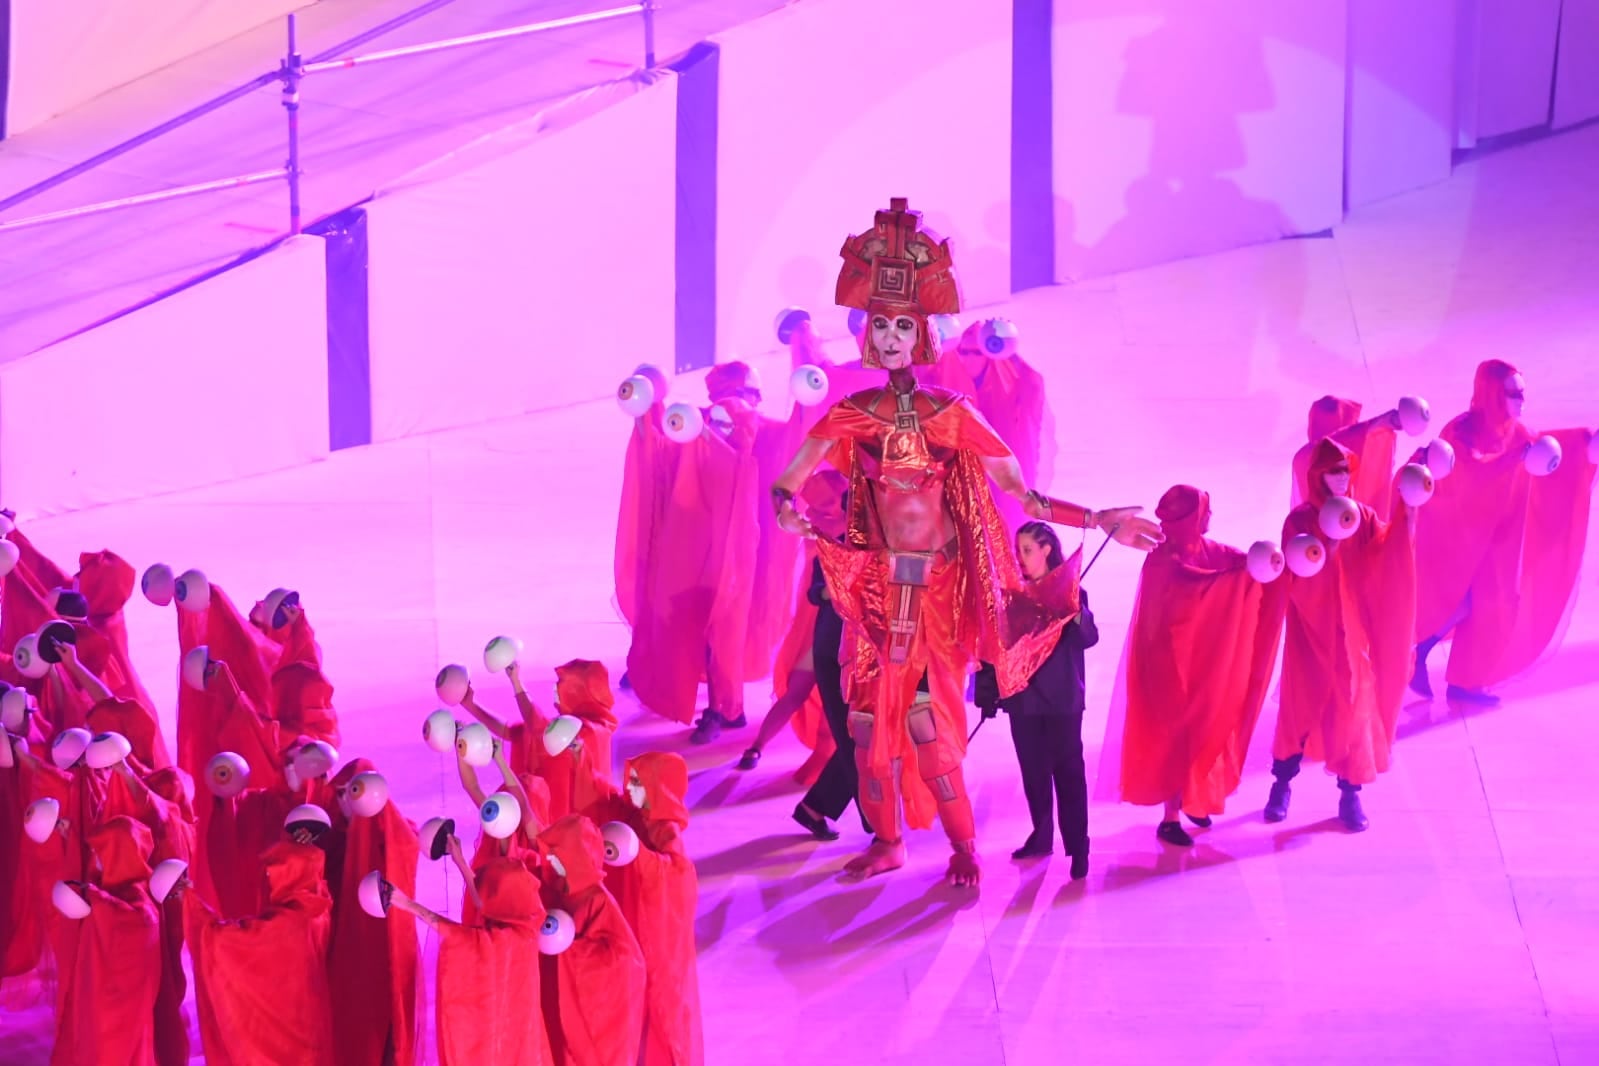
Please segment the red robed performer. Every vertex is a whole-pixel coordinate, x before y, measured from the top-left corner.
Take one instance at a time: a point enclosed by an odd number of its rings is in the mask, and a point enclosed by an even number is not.
[[[1425,696],[1432,694],[1426,668],[1427,655],[1438,642],[1453,634],[1446,675],[1451,697],[1486,703],[1498,700],[1485,691],[1529,668],[1558,642],[1575,597],[1587,532],[1596,467],[1594,434],[1580,428],[1549,433],[1561,451],[1558,468],[1550,472],[1546,445],[1533,455],[1534,435],[1519,421],[1526,393],[1523,376],[1510,364],[1492,359],[1478,366],[1470,409],[1449,423],[1440,437],[1455,449],[1455,469],[1439,485],[1418,526],[1417,660],[1412,687]],[[1539,477],[1528,471],[1529,455],[1538,466]]]
[[[868,851],[847,866],[848,873],[865,877],[904,865],[899,788],[903,779],[906,821],[912,828],[929,827],[936,812],[954,849],[947,876],[957,884],[975,884],[979,876],[975,825],[961,770],[966,740],[964,692],[972,657],[995,663],[1001,694],[1016,692],[1051,651],[1067,618],[1048,619],[1037,632],[1011,633],[1004,617],[1005,594],[1021,585],[1008,534],[994,502],[988,478],[1025,503],[1029,514],[1087,526],[1102,525],[1128,544],[1158,541],[1158,528],[1124,508],[1099,515],[1076,505],[1056,504],[1027,489],[1014,456],[963,396],[919,387],[911,367],[936,361],[927,316],[960,311],[948,244],[919,231],[920,216],[896,198],[868,232],[845,242],[837,303],[869,312],[864,362],[890,372],[887,387],[856,394],[829,409],[772,489],[773,503],[786,529],[808,533],[793,498],[823,460],[850,477],[849,521],[845,543],[817,542],[832,602],[853,630],[850,728],[856,740],[861,784],[860,806],[877,834]]]
[[[1282,531],[1291,571],[1297,555],[1293,537],[1314,537],[1325,555],[1320,570],[1310,576],[1286,575],[1288,599],[1280,704],[1273,746],[1273,784],[1265,811],[1266,821],[1282,821],[1288,810],[1290,787],[1304,757],[1324,762],[1327,772],[1337,777],[1340,791],[1339,818],[1349,830],[1359,832],[1368,826],[1358,792],[1389,768],[1399,712],[1412,660],[1411,634],[1415,615],[1414,508],[1395,500],[1393,522],[1383,522],[1370,507],[1348,500],[1357,461],[1352,452],[1331,440],[1324,440],[1313,453],[1305,487],[1306,502],[1290,512]],[[1344,497],[1344,515],[1357,514],[1358,527],[1342,541],[1328,536],[1325,510],[1331,497]]]
[[[1332,439],[1355,455],[1357,470],[1350,495],[1358,502],[1371,508],[1384,520],[1388,519],[1400,419],[1397,408],[1361,422],[1362,405],[1357,402],[1327,395],[1311,404],[1308,417],[1307,442],[1293,457],[1290,509],[1305,502],[1304,489],[1313,452],[1322,439]]]
[[[1164,807],[1160,836],[1172,843],[1192,844],[1177,818],[1180,809],[1201,827],[1225,810],[1225,800],[1235,792],[1276,661],[1282,630],[1287,582],[1260,583],[1249,574],[1246,553],[1207,538],[1211,512],[1209,493],[1181,484],[1165,493],[1155,511],[1166,539],[1144,562],[1101,760],[1095,798]]]
[[[645,1013],[646,970],[641,948],[618,905],[603,884],[603,840],[598,826],[582,815],[570,815],[555,822],[538,837],[543,856],[542,899],[547,911],[563,910],[572,919],[572,944],[559,954],[542,956],[541,989],[544,1014],[555,1062],[561,1066],[637,1066]]]
[[[88,902],[87,915],[75,923],[67,940],[73,948],[70,956],[59,958],[60,1004],[51,1066],[155,1066],[154,1011],[160,982],[161,962],[157,907],[149,893],[151,835],[145,827],[128,817],[112,817],[85,834],[101,870],[96,882],[74,882],[71,887]]]
[[[332,904],[323,876],[324,855],[316,846],[283,840],[264,855],[264,908],[259,915],[232,921],[220,919],[193,892],[184,892],[190,949],[196,977],[198,999],[202,989],[206,1002],[200,1011],[202,1042],[208,1066],[252,1066],[269,1063],[293,1063],[308,1066],[345,1066],[335,1055],[326,964]]]

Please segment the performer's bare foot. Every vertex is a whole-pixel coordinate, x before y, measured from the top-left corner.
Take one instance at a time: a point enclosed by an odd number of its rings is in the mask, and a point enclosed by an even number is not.
[[[947,868],[946,878],[950,885],[960,887],[974,887],[979,884],[981,875],[980,865],[974,841],[963,844],[956,844]]]
[[[906,863],[906,850],[903,840],[890,842],[875,837],[868,850],[847,863],[844,869],[845,876],[854,880],[862,880],[901,868]]]

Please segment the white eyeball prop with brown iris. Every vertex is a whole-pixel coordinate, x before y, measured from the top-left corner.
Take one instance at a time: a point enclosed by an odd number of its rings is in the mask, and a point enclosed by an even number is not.
[[[375,817],[382,811],[389,801],[390,790],[385,778],[381,774],[374,771],[367,771],[355,775],[347,787],[345,798],[348,804],[350,814],[356,817]]]
[[[1340,541],[1352,537],[1360,528],[1361,514],[1357,503],[1347,497],[1330,497],[1323,505],[1318,516],[1318,524],[1321,531],[1329,540]]]
[[[239,754],[229,751],[224,751],[214,756],[208,761],[203,775],[206,786],[214,796],[224,799],[236,796],[247,787],[251,769],[246,760]]]
[[[1399,493],[1403,501],[1410,507],[1420,507],[1427,503],[1433,496],[1435,489],[1435,482],[1432,474],[1428,468],[1419,464],[1408,464],[1400,470],[1398,482]]]
[[[616,395],[618,405],[624,414],[632,418],[641,417],[647,413],[656,401],[654,384],[647,376],[636,374],[625,379],[618,387]]]
[[[432,712],[424,721],[422,731],[423,738],[428,747],[439,753],[447,753],[454,747],[460,727],[451,713],[443,709]]]
[[[1285,547],[1284,552],[1286,566],[1289,571],[1301,578],[1313,577],[1322,570],[1326,559],[1326,550],[1320,541],[1311,534],[1299,534],[1291,539]]]
[[[664,432],[668,439],[678,444],[687,444],[697,439],[704,430],[704,417],[698,408],[686,403],[676,403],[666,409],[663,421]]]
[[[1283,553],[1274,541],[1262,540],[1252,545],[1247,554],[1247,570],[1258,583],[1268,584],[1280,577],[1286,565]]]
[[[601,830],[604,842],[604,864],[611,867],[625,866],[633,862],[639,854],[640,842],[636,832],[627,823],[616,821],[605,823]]]
[[[486,766],[493,762],[493,753],[494,739],[487,727],[480,723],[473,722],[461,726],[455,740],[457,754],[468,766],[477,767]]]
[[[1533,477],[1543,477],[1554,473],[1560,466],[1563,458],[1561,446],[1556,438],[1546,435],[1538,438],[1528,447],[1524,461],[1525,468]]]

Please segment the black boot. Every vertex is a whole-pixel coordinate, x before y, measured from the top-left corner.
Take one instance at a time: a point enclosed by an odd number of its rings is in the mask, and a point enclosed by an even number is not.
[[[1263,813],[1265,821],[1273,823],[1284,821],[1287,816],[1291,795],[1290,783],[1299,771],[1302,755],[1298,754],[1284,760],[1274,759],[1272,771],[1274,778],[1269,797]]]
[[[1052,853],[1053,843],[1049,836],[1036,830],[1026,840],[1021,847],[1012,852],[1011,857],[1015,860],[1021,860],[1044,857]]]
[[[1359,796],[1360,786],[1351,784],[1340,778],[1338,782],[1340,797],[1338,816],[1340,821],[1348,831],[1354,833],[1364,831],[1370,823],[1364,813]]]
[[[1432,637],[1420,642],[1416,647],[1414,668],[1409,687],[1419,695],[1428,699],[1433,697],[1427,670],[1427,657],[1438,642],[1438,638]]]
[[[1071,860],[1070,867],[1070,876],[1072,880],[1081,880],[1087,877],[1089,869],[1089,842],[1085,839],[1082,843],[1069,851]]]
[[[696,745],[704,745],[712,743],[718,739],[725,723],[723,718],[716,712],[706,708],[690,736],[690,743]]]
[[[1162,821],[1157,828],[1157,838],[1168,844],[1181,847],[1191,847],[1194,842],[1192,837],[1182,827],[1180,821]]]

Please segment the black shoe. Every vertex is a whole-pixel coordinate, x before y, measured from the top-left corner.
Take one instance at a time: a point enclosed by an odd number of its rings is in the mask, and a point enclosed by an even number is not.
[[[1212,819],[1208,816],[1194,816],[1183,812],[1183,816],[1186,818],[1195,826],[1202,829],[1209,829],[1212,825]]]
[[[1350,833],[1362,832],[1369,827],[1369,821],[1363,811],[1359,795],[1360,788],[1340,781],[1339,786],[1341,792],[1338,813],[1339,820]]]
[[[1164,821],[1158,826],[1156,835],[1162,842],[1179,847],[1191,847],[1195,841],[1182,827],[1179,821]]]
[[[690,743],[696,745],[704,745],[712,743],[718,739],[724,726],[724,722],[720,715],[707,709],[703,712],[696,727],[691,734]]]
[[[619,690],[628,691],[632,688],[629,674],[625,671],[619,680],[618,684]]]
[[[1488,706],[1498,705],[1501,701],[1500,697],[1481,689],[1468,689],[1450,684],[1447,690],[1447,699],[1453,701]]]
[[[819,841],[829,842],[838,840],[840,834],[828,824],[826,819],[809,814],[802,805],[797,805],[793,812],[793,817],[796,822],[808,831],[813,838]]]
[[[736,719],[730,720],[722,718],[724,728],[735,729],[745,728],[748,724],[746,715],[742,713]]]
[[[1270,823],[1277,823],[1285,820],[1288,813],[1291,795],[1291,788],[1288,781],[1280,779],[1273,782],[1268,800],[1263,812],[1264,820]]]
[[[1414,670],[1409,685],[1412,690],[1424,698],[1431,699],[1434,695],[1430,685],[1427,668],[1427,658],[1431,650],[1437,643],[1436,638],[1430,638],[1418,644],[1416,649]]]
[[[1067,853],[1071,859],[1070,870],[1070,876],[1072,880],[1082,880],[1087,876],[1089,868],[1089,847],[1087,841],[1075,850],[1068,848]]]
[[[1023,860],[1044,857],[1050,855],[1053,849],[1052,842],[1036,832],[1030,835],[1021,847],[1012,852],[1011,856],[1013,860]]]
[[[750,748],[745,751],[737,764],[737,769],[741,771],[749,771],[755,769],[758,765],[762,754],[759,748]]]

